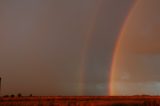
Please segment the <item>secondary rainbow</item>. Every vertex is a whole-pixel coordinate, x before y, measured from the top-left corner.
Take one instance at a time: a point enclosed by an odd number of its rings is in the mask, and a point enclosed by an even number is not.
[[[102,3],[102,1],[96,1],[96,4],[94,10],[93,8],[93,13],[91,17],[89,25],[86,33],[85,34],[85,39],[83,47],[81,51],[81,55],[80,66],[80,75],[79,73],[80,77],[79,75],[80,81],[78,93],[80,95],[84,95],[85,92],[84,89],[85,84],[84,86],[85,80],[84,75],[86,68],[86,61],[88,50],[90,46],[92,38],[93,33],[95,26],[98,13],[99,10]]]

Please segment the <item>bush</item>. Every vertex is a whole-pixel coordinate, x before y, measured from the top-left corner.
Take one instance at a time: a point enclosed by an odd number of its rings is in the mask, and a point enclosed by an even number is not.
[[[12,98],[16,96],[13,94],[9,97],[13,97]]]
[[[9,97],[9,95],[5,95],[2,97]]]
[[[20,93],[16,95],[19,97],[22,97],[22,94]]]

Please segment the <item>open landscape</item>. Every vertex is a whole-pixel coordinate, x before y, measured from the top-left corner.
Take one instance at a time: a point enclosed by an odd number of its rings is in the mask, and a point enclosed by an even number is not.
[[[160,106],[160,0],[0,0],[0,106]]]
[[[34,96],[32,97],[1,97],[0,100],[0,106],[160,106],[160,97],[158,96]]]

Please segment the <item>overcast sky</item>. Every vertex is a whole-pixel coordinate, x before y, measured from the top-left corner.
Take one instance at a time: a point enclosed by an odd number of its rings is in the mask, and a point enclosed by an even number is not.
[[[109,74],[113,50],[115,45],[115,43],[124,21],[130,9],[133,4],[134,0],[0,0],[0,65],[0,75],[2,78],[2,94],[13,94],[22,93],[22,95],[28,95],[32,93],[34,95],[107,95]]]
[[[160,72],[160,20],[160,0],[138,0],[129,15],[128,21],[127,21],[120,39],[121,39],[119,44],[117,47],[117,51],[115,61],[115,65],[113,66],[115,71],[114,79],[115,85],[113,84],[114,91],[113,94],[122,95],[135,95],[139,94],[139,95],[143,94],[154,95],[160,95],[160,76],[159,78]]]

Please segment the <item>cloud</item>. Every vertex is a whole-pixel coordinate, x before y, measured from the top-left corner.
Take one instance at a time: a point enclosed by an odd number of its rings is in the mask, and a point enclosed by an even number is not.
[[[146,95],[144,94],[149,95],[159,95],[160,93],[160,89],[159,91],[160,87],[160,83],[155,81],[156,82],[149,81],[151,82],[135,82],[137,83],[129,82],[120,82],[118,81],[114,83],[114,90],[116,95]]]

